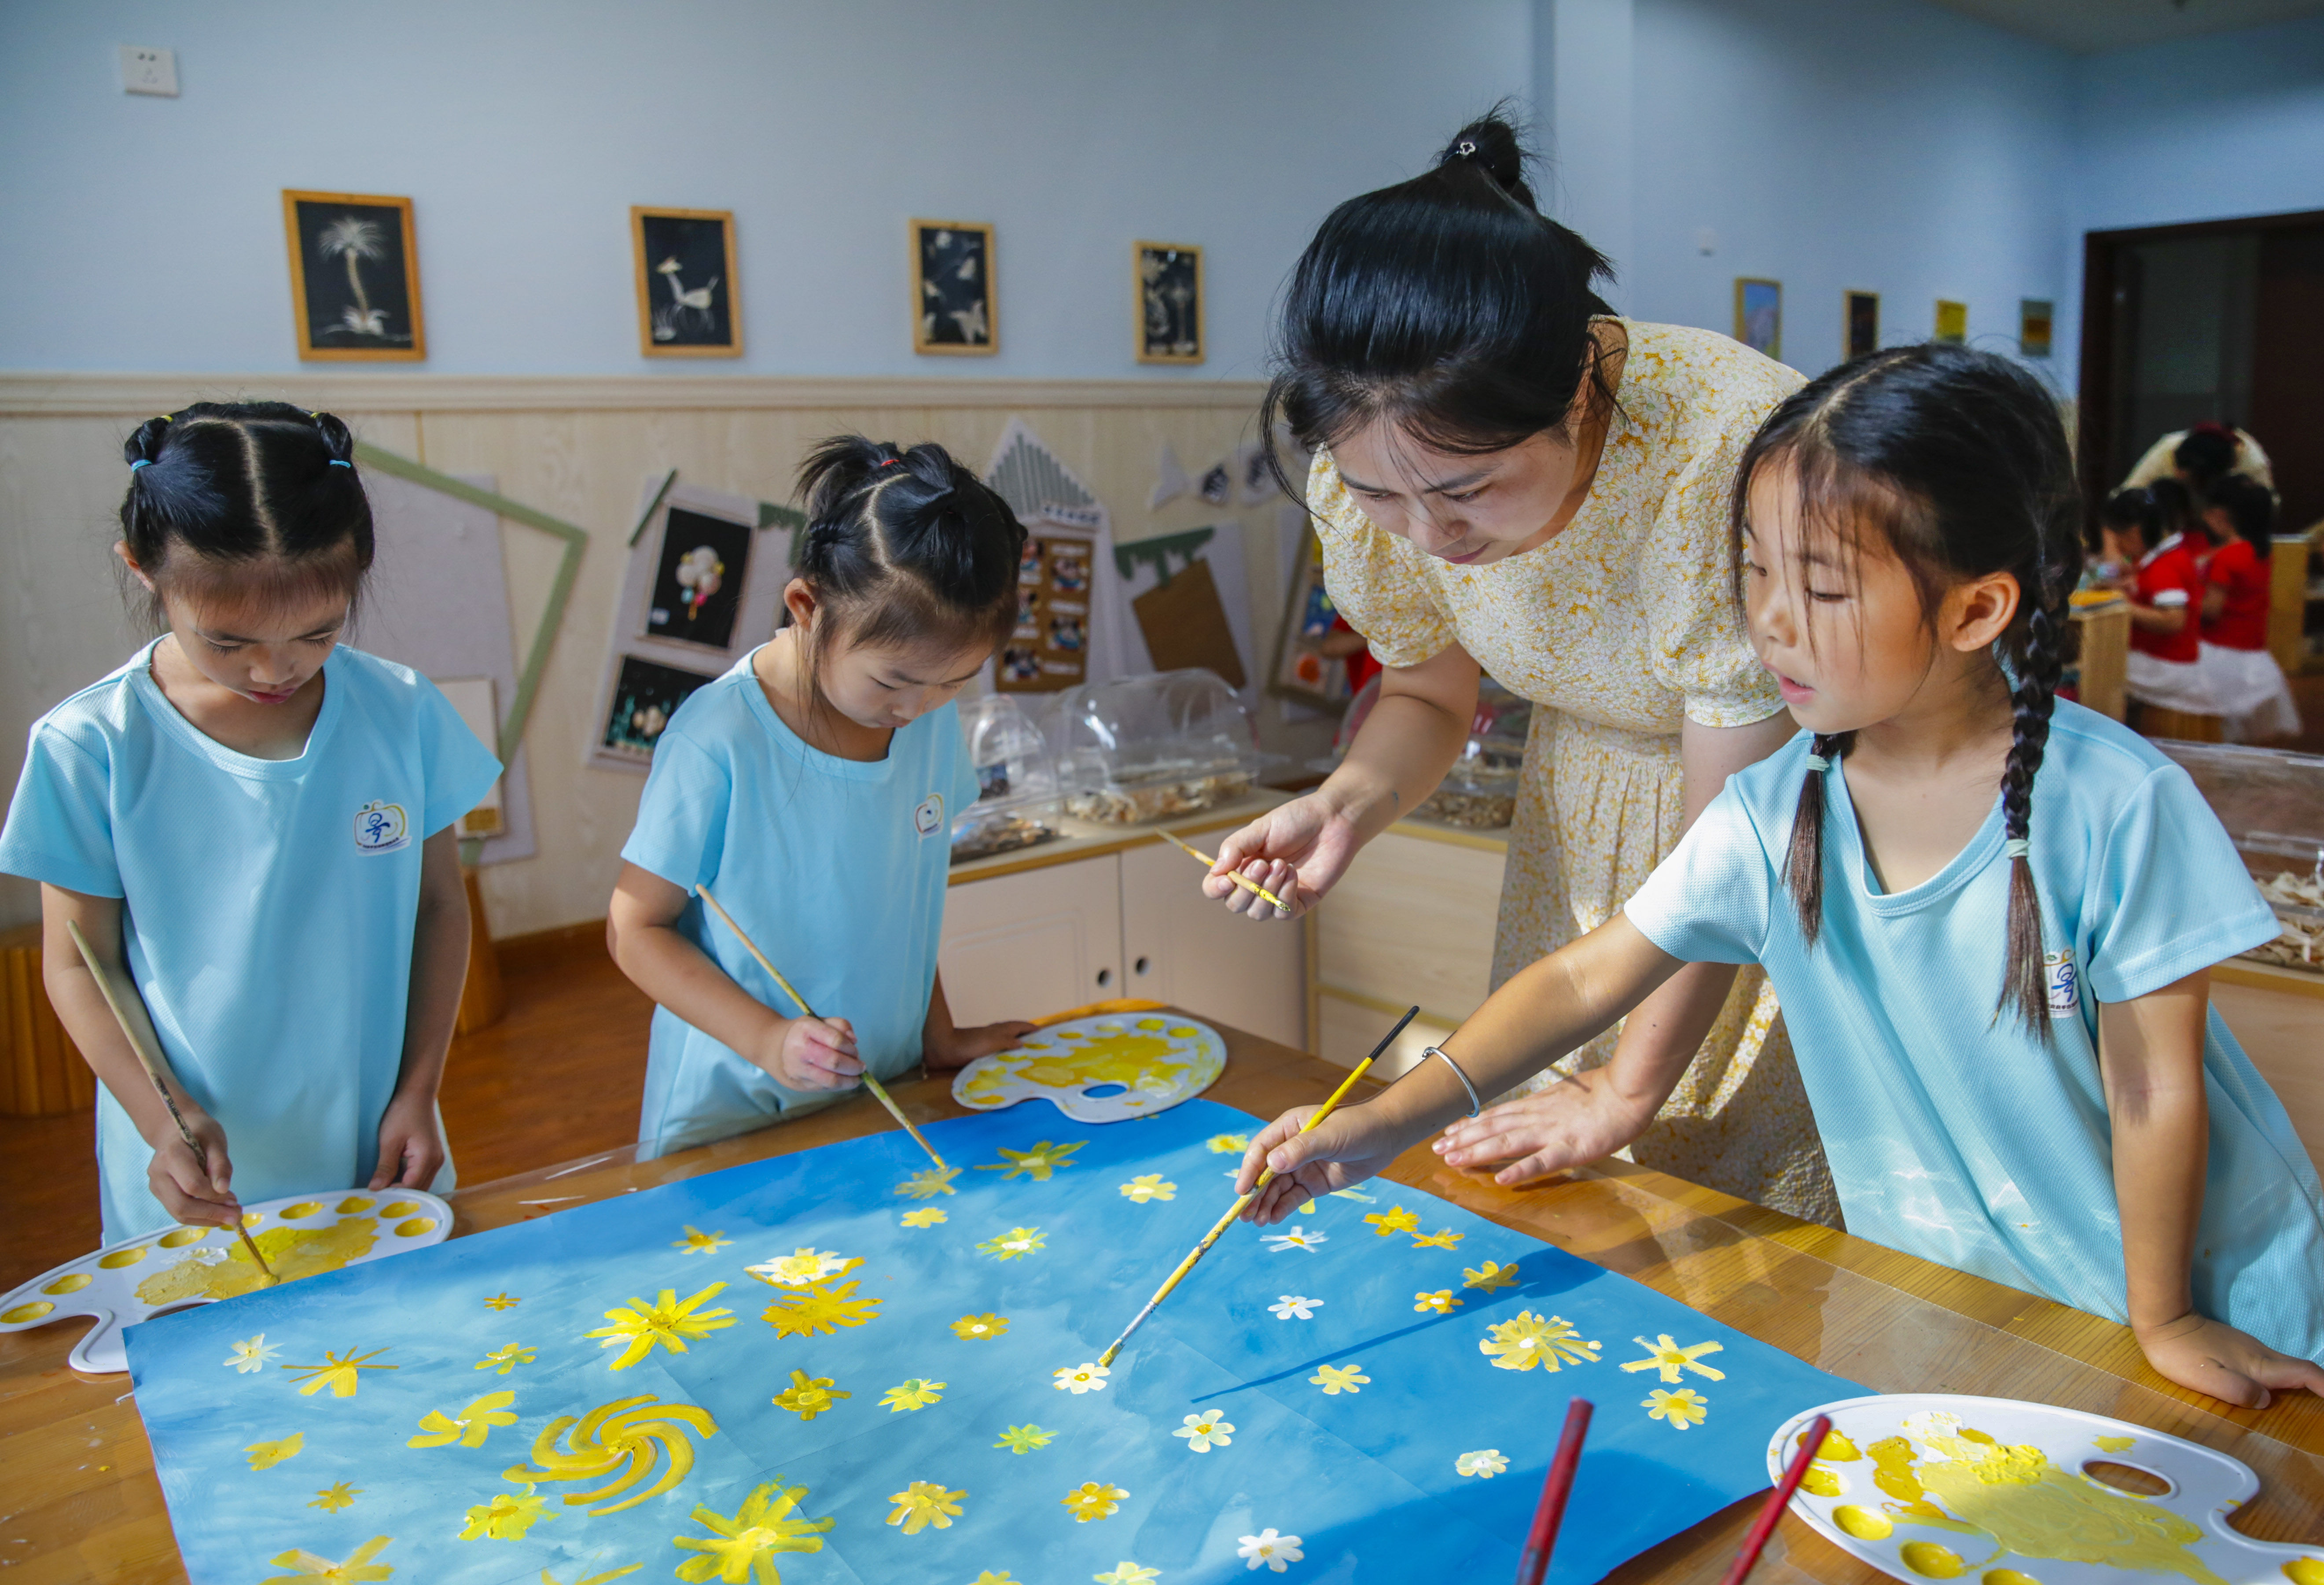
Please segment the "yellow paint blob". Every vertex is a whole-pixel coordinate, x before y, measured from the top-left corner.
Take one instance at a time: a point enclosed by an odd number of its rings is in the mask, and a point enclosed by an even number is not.
[[[1908,1569],[1925,1577],[1935,1579],[1953,1579],[1965,1572],[1968,1566],[1959,1555],[1947,1547],[1933,1542],[1916,1541],[1904,1543],[1900,1549],[1900,1559]]]
[[[1900,1436],[1883,1439],[1868,1449],[1876,1469],[1875,1485],[1898,1501],[1889,1507],[1896,1517],[1915,1524],[1973,1534],[1976,1527],[1962,1523],[1927,1500],[1921,1481],[1914,1470],[1916,1455],[1907,1439]]]
[[[2295,1585],[2324,1585],[2324,1558],[2308,1557],[2294,1560],[2282,1565],[2281,1572]]]
[[[45,1285],[42,1292],[56,1295],[61,1295],[72,1293],[88,1286],[93,1280],[89,1274],[83,1272],[68,1274]]]
[[[1139,1029],[1149,1032],[1158,1032],[1166,1030],[1166,1021],[1155,1018],[1140,1019],[1136,1025]]]
[[[265,1219],[264,1213],[256,1211],[246,1211],[242,1219],[242,1225],[246,1228],[257,1227]]]
[[[1184,1039],[1195,1038],[1201,1032],[1194,1026],[1181,1025],[1173,1027],[1167,1032],[1174,1037]]]
[[[2135,1447],[2137,1438],[2129,1436],[2108,1435],[2093,1438],[2094,1446],[2101,1451],[2112,1452],[2126,1451]]]
[[[1828,1463],[1844,1463],[1857,1460],[1862,1456],[1851,1441],[1840,1431],[1834,1429],[1827,1432],[1817,1456],[1820,1460]],[[1805,1446],[1807,1433],[1803,1432],[1797,1440],[1799,1445]]]
[[[381,1208],[381,1215],[384,1219],[408,1216],[422,1209],[420,1202],[407,1200],[392,1201]]]
[[[338,1269],[370,1252],[376,1241],[377,1221],[367,1217],[351,1219],[317,1228],[277,1228],[257,1237],[255,1242],[278,1277],[286,1282]],[[205,1259],[200,1250],[148,1277],[136,1288],[135,1296],[142,1302],[157,1308],[190,1300],[231,1298],[270,1285],[238,1242],[225,1251],[226,1259]]]
[[[420,1217],[408,1219],[397,1225],[394,1230],[397,1236],[406,1237],[417,1237],[431,1230],[436,1225],[435,1219],[428,1217]]]
[[[279,1214],[285,1220],[301,1219],[316,1213],[322,1209],[320,1202],[309,1201],[296,1203],[282,1209]]]
[[[376,1201],[362,1196],[350,1196],[338,1203],[335,1210],[341,1216],[354,1215],[372,1209]]]
[[[139,1246],[120,1250],[101,1256],[97,1263],[102,1267],[107,1269],[120,1269],[137,1264],[144,1259],[148,1252],[148,1246]]]
[[[56,1308],[53,1303],[44,1301],[36,1301],[17,1306],[0,1314],[0,1323],[17,1324],[38,1321],[51,1313]]]
[[[2032,1576],[2013,1569],[2001,1568],[1987,1571],[1980,1576],[1980,1585],[2041,1585],[2041,1581]]]
[[[1835,1509],[1831,1516],[1834,1524],[1846,1534],[1858,1539],[1869,1541],[1885,1539],[1893,1533],[1894,1525],[1884,1514],[1859,1506],[1849,1505]]]
[[[180,1227],[163,1235],[157,1242],[161,1247],[175,1249],[198,1241],[207,1236],[211,1229],[206,1227]]]
[[[1848,1489],[1846,1481],[1840,1472],[1821,1464],[1813,1464],[1800,1482],[1802,1488],[1815,1496],[1830,1497],[1843,1495]]]

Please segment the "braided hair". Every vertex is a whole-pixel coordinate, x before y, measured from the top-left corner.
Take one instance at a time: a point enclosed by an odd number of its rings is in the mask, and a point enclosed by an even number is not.
[[[1850,577],[1860,533],[1878,533],[1916,584],[1924,619],[1933,619],[1947,589],[1961,580],[2008,572],[2020,589],[2019,609],[1992,651],[2012,701],[2013,736],[1999,788],[2010,882],[2004,973],[1995,1015],[2013,1014],[2043,1040],[2050,1037],[2041,909],[2030,859],[2032,792],[2044,755],[2065,654],[2067,600],[2079,578],[2083,556],[2071,454],[2055,402],[2039,381],[2009,358],[1933,343],[1875,352],[1831,370],[1780,404],[1755,436],[1739,464],[1730,503],[1730,527],[1739,550],[1751,481],[1759,469],[1780,461],[1791,467],[1810,522],[1838,526]],[[1826,767],[1853,747],[1853,733],[1817,734],[1795,814],[1783,872],[1811,950],[1820,935]]]

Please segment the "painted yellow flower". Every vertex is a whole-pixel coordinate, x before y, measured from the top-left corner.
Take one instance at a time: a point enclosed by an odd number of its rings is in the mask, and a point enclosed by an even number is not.
[[[1007,1570],[998,1571],[982,1571],[971,1585],[1020,1585]]]
[[[980,1314],[967,1314],[951,1324],[951,1328],[958,1338],[968,1340],[986,1340],[996,1339],[1005,1333],[1009,1325],[1008,1319],[991,1312]]]
[[[491,1539],[499,1540],[521,1540],[534,1523],[550,1521],[556,1516],[544,1511],[548,1498],[537,1495],[529,1487],[523,1495],[496,1494],[486,1503],[466,1509],[466,1523],[457,1538],[464,1540]]]
[[[302,1548],[284,1552],[270,1560],[274,1566],[294,1569],[297,1572],[267,1577],[260,1585],[371,1585],[390,1579],[394,1567],[373,1561],[392,1542],[391,1536],[374,1536],[355,1549],[344,1562],[335,1563]]]
[[[1709,1402],[1692,1388],[1683,1388],[1674,1391],[1655,1387],[1640,1404],[1648,1409],[1648,1418],[1665,1421],[1675,1429],[1683,1431],[1707,1419]]]
[[[862,1327],[876,1315],[882,1300],[853,1297],[861,1283],[852,1280],[841,1284],[817,1284],[802,1293],[790,1293],[767,1307],[761,1318],[772,1325],[779,1337],[831,1334],[840,1328]]]
[[[911,1481],[904,1490],[891,1495],[889,1500],[895,1505],[885,1521],[889,1525],[900,1525],[906,1534],[916,1534],[926,1527],[948,1528],[962,1510],[958,1500],[966,1496],[965,1490],[948,1490],[940,1483]]]
[[[1141,1174],[1119,1186],[1119,1192],[1137,1203],[1144,1204],[1157,1200],[1167,1202],[1173,1200],[1177,1185],[1167,1180],[1159,1173]]]
[[[572,1585],[609,1585],[610,1581],[639,1571],[644,1565],[640,1562],[576,1579]],[[545,1568],[541,1577],[541,1585],[563,1585]]]
[[[1703,1355],[1723,1351],[1723,1345],[1716,1340],[1687,1347],[1678,1345],[1671,1334],[1664,1333],[1651,1342],[1642,1337],[1634,1338],[1634,1342],[1649,1352],[1646,1358],[1624,1363],[1620,1368],[1627,1373],[1657,1368],[1661,1381],[1667,1385],[1680,1382],[1683,1371],[1690,1371],[1711,1380],[1724,1380],[1724,1372],[1699,1362]]]
[[[1508,1466],[1508,1460],[1497,1449],[1484,1449],[1461,1453],[1455,1460],[1456,1473],[1461,1476],[1489,1479],[1505,1472]]]
[[[690,1254],[712,1254],[731,1245],[733,1240],[726,1238],[722,1230],[705,1233],[689,1225],[684,1225],[685,1237],[672,1243],[671,1247],[683,1249]]]
[[[1059,1390],[1065,1390],[1077,1396],[1094,1391],[1104,1391],[1111,1368],[1097,1362],[1087,1362],[1076,1367],[1062,1367],[1053,1372],[1054,1385]]]
[[[791,1386],[773,1397],[772,1403],[777,1406],[798,1414],[803,1422],[810,1422],[819,1414],[835,1408],[837,1401],[852,1397],[852,1393],[836,1389],[832,1377],[810,1377],[803,1371],[795,1369],[790,1372]]]
[[[1519,1279],[1518,1263],[1502,1265],[1488,1259],[1480,1268],[1463,1270],[1463,1285],[1489,1293],[1501,1287],[1514,1286]]]
[[[916,1410],[940,1401],[942,1390],[947,1386],[946,1382],[927,1380],[921,1378],[909,1378],[887,1391],[881,1398],[881,1404],[894,1413]]]
[[[1479,1342],[1480,1351],[1490,1357],[1496,1367],[1513,1370],[1529,1370],[1539,1365],[1554,1373],[1566,1364],[1594,1362],[1599,1357],[1600,1343],[1581,1339],[1577,1327],[1554,1314],[1545,1320],[1527,1309],[1513,1320],[1492,1326],[1489,1339]]]
[[[1206,1141],[1207,1147],[1212,1153],[1218,1154],[1241,1153],[1247,1149],[1250,1142],[1248,1135],[1233,1134],[1219,1134]]]
[[[976,1170],[1002,1172],[1004,1181],[1012,1180],[1021,1173],[1037,1182],[1047,1182],[1056,1169],[1074,1164],[1068,1159],[1082,1148],[1084,1142],[1056,1144],[1042,1139],[1029,1150],[1019,1152],[1000,1146],[998,1153],[1006,1162],[979,1165]]]
[[[363,1488],[355,1488],[344,1480],[321,1489],[305,1506],[330,1512],[337,1512],[352,1505],[355,1497],[363,1494]]]
[[[1443,1228],[1433,1234],[1414,1233],[1414,1247],[1430,1247],[1454,1249],[1466,1235],[1447,1228]]]
[[[687,1428],[706,1437],[717,1432],[710,1414],[697,1406],[659,1403],[652,1395],[640,1395],[600,1405],[576,1422],[573,1416],[557,1416],[537,1437],[530,1455],[535,1468],[520,1464],[504,1471],[503,1478],[515,1483],[579,1482],[609,1476],[603,1487],[566,1497],[566,1506],[581,1506],[620,1496],[652,1475],[666,1453],[669,1467],[652,1483],[618,1501],[588,1510],[593,1517],[627,1509],[674,1487],[690,1471],[694,1452]],[[557,1446],[570,1432],[566,1449]]]
[[[901,1213],[899,1219],[902,1226],[908,1228],[923,1228],[945,1223],[949,1219],[941,1207],[927,1207]]]
[[[1416,1293],[1415,1311],[1446,1313],[1463,1305],[1465,1301],[1456,1296],[1452,1289],[1433,1292],[1420,1292]]]
[[[503,1293],[486,1297],[484,1302],[486,1307],[496,1311],[503,1311],[512,1308],[521,1302],[520,1298]]]
[[[847,1258],[834,1251],[818,1251],[810,1247],[798,1247],[791,1256],[773,1257],[745,1268],[749,1274],[778,1287],[805,1287],[844,1274],[864,1264],[861,1258]]]
[[[1362,1386],[1370,1384],[1371,1378],[1360,1373],[1360,1365],[1351,1363],[1344,1367],[1326,1365],[1320,1367],[1316,1374],[1308,1378],[1311,1384],[1320,1386],[1326,1395],[1336,1395],[1343,1392],[1351,1395],[1359,1393]]]
[[[244,1449],[250,1470],[256,1471],[270,1469],[297,1455],[303,1449],[303,1432],[294,1432],[288,1437],[275,1441],[256,1442]]]
[[[400,1367],[370,1365],[365,1362],[389,1350],[383,1347],[360,1355],[350,1349],[344,1356],[326,1350],[326,1364],[312,1367],[283,1366],[301,1385],[299,1389],[301,1395],[311,1395],[327,1385],[336,1397],[350,1397],[357,1394],[360,1370],[391,1370]]]
[[[715,1283],[682,1302],[677,1300],[674,1289],[663,1288],[653,1304],[634,1297],[623,1306],[604,1312],[611,1325],[585,1333],[586,1338],[604,1339],[600,1348],[622,1347],[622,1351],[611,1364],[612,1370],[625,1369],[648,1355],[657,1344],[674,1352],[686,1352],[687,1339],[698,1339],[711,1331],[736,1324],[731,1312],[724,1309],[696,1312],[697,1307],[722,1291],[725,1283]]]
[[[1040,1228],[1019,1227],[980,1242],[975,1247],[978,1252],[1003,1261],[1021,1258],[1046,1247]]]
[[[1144,1567],[1131,1561],[1119,1562],[1114,1569],[1096,1574],[1092,1577],[1096,1585],[1148,1585],[1160,1578],[1159,1570]]]
[[[690,1517],[713,1533],[708,1538],[674,1536],[674,1546],[700,1554],[678,1565],[676,1578],[691,1585],[715,1580],[728,1585],[782,1585],[773,1559],[785,1553],[811,1553],[823,1550],[823,1534],[835,1524],[834,1516],[808,1522],[795,1512],[809,1488],[782,1487],[780,1476],[753,1490],[731,1519],[705,1506],[696,1506]]]
[[[534,1363],[538,1352],[532,1346],[511,1344],[493,1350],[474,1367],[477,1371],[494,1370],[503,1376],[509,1375],[516,1365]]]
[[[1001,1440],[991,1445],[996,1449],[1005,1448],[1019,1456],[1047,1446],[1057,1435],[1031,1423],[1021,1426],[1010,1426],[1004,1429]]]
[[[1118,1512],[1120,1502],[1130,1495],[1127,1490],[1101,1481],[1087,1481],[1069,1491],[1060,1502],[1074,1513],[1076,1522],[1086,1523],[1104,1519]]]
[[[457,1441],[463,1447],[473,1448],[483,1446],[491,1429],[516,1423],[521,1416],[506,1411],[516,1396],[512,1390],[480,1396],[449,1418],[439,1411],[430,1411],[419,1422],[422,1434],[409,1438],[406,1446],[416,1448],[447,1446]]]
[[[930,1167],[912,1173],[894,1190],[895,1193],[916,1199],[929,1199],[940,1194],[950,1195],[958,1192],[952,1185],[964,1169],[954,1167]]]
[[[1388,1237],[1399,1232],[1416,1232],[1419,1225],[1418,1215],[1397,1205],[1388,1213],[1371,1213],[1365,1216],[1364,1221],[1373,1226],[1379,1236]]]

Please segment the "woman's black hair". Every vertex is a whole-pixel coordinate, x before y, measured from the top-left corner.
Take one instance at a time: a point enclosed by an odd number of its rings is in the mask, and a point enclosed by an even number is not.
[[[2276,505],[2273,492],[2256,480],[2242,475],[2230,474],[2217,480],[2206,493],[2206,505],[2226,513],[2236,533],[2259,552],[2263,559],[2271,554]]]
[[[2208,494],[2214,484],[2234,471],[2240,449],[2240,440],[2234,430],[2221,423],[2209,422],[2194,425],[2177,444],[2172,454],[2173,463],[2198,492]]]
[[[2007,572],[2021,589],[2017,613],[1993,648],[2014,707],[2015,731],[2000,786],[2011,872],[2004,981],[1996,1013],[2013,1012],[2043,1041],[2050,1037],[2041,908],[2028,857],[2032,788],[2043,761],[2063,661],[2068,598],[2079,579],[2083,555],[2071,450],[2054,400],[2040,381],[2010,359],[1966,348],[1932,343],[1871,353],[1823,374],[1782,403],[1763,424],[1738,464],[1729,511],[1739,549],[1753,477],[1769,465],[1787,465],[1810,533],[1821,531],[1850,569],[1867,543],[1885,542],[1916,582],[1924,616],[1933,617],[1947,589],[1960,580]],[[1810,949],[1821,932],[1824,772],[1812,767],[1802,788],[1784,869]],[[1849,752],[1854,734],[1817,734],[1811,753],[1830,764]]]
[[[1330,445],[1377,419],[1441,451],[1474,454],[1498,450],[1566,424],[1585,382],[1597,401],[1613,403],[1591,321],[1611,312],[1594,283],[1611,275],[1610,263],[1575,233],[1539,214],[1525,176],[1527,151],[1499,106],[1458,133],[1424,175],[1342,202],[1324,221],[1296,265],[1282,310],[1259,429],[1275,477],[1296,498],[1277,450],[1277,419],[1308,450]]]
[[[339,418],[276,402],[200,403],[143,423],[123,445],[131,477],[119,514],[124,542],[140,571],[158,586],[192,587],[214,598],[263,605],[344,591],[352,609],[375,554],[372,512],[354,464],[352,434]],[[150,612],[157,626],[165,621],[157,590]]]

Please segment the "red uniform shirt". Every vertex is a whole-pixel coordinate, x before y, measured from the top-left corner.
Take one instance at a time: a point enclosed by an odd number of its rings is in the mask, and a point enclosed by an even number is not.
[[[2199,659],[2200,637],[2198,620],[2203,583],[2202,575],[2181,534],[2173,534],[2140,560],[2132,597],[2135,604],[2157,609],[2181,609],[2187,616],[2183,626],[2175,633],[2155,632],[2134,626],[2131,636],[2132,648],[2170,662],[2190,663]]]
[[[2200,638],[2223,648],[2255,651],[2265,648],[2272,568],[2249,542],[2239,537],[2220,547],[2209,560],[2206,570],[2208,583],[2226,592],[2226,605],[2217,618],[2207,618],[2201,625]]]

